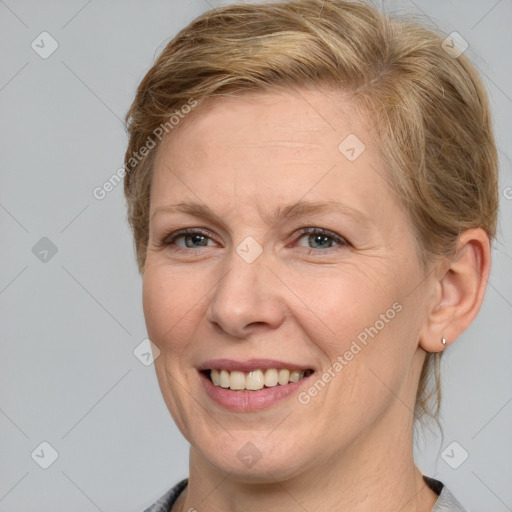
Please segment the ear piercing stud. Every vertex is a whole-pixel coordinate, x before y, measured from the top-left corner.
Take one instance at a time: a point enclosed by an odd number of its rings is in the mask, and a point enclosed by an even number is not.
[[[447,344],[447,339],[444,337],[442,337],[441,342],[443,346],[443,351],[446,348]]]

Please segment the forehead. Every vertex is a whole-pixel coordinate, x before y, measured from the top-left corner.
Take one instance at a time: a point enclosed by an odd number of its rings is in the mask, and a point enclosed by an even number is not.
[[[353,105],[340,94],[322,90],[298,90],[288,92],[254,92],[214,99],[196,108],[161,144],[156,155],[151,195],[151,213],[167,203],[178,202],[185,199],[207,203],[220,213],[227,211],[229,202],[288,203],[301,199],[343,201],[349,206],[365,211],[370,201],[375,209],[386,207],[385,202],[392,199],[384,171],[368,129],[368,120],[359,115]]]
[[[190,113],[168,136],[159,149],[160,154],[167,148],[175,154],[186,143],[188,156],[214,156],[229,164],[243,157],[247,160],[269,156],[264,161],[280,156],[287,158],[299,157],[318,158],[322,156],[326,159],[338,156],[338,145],[345,136],[351,133],[358,134],[360,139],[368,139],[365,119],[357,113],[354,105],[339,92],[320,89],[295,89],[288,92],[265,92],[257,91],[209,99]],[[230,152],[223,152],[228,147]]]

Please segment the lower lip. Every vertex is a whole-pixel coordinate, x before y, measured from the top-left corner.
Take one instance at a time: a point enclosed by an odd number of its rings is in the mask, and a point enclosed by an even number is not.
[[[227,409],[235,411],[255,411],[268,408],[284,399],[296,391],[304,382],[310,378],[313,374],[303,378],[296,382],[290,383],[286,385],[278,385],[256,391],[234,391],[214,385],[207,376],[200,372],[199,373],[207,394],[213,401]]]

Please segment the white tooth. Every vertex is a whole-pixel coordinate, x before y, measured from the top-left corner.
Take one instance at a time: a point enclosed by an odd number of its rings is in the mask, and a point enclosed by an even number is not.
[[[288,384],[289,381],[290,371],[286,369],[280,369],[279,372],[278,381],[280,385],[284,385]]]
[[[295,370],[290,373],[289,380],[291,382],[297,382],[300,378],[300,372],[296,370]]]
[[[229,372],[228,372],[225,370],[221,370],[220,375],[219,383],[220,387],[225,388],[229,388],[230,384],[230,379]]]
[[[220,382],[219,370],[211,370],[211,374],[210,374],[212,382],[216,385],[219,386]]]
[[[248,373],[247,376],[242,371],[236,371],[230,372],[226,370],[218,370],[212,369],[210,372],[210,378],[214,384],[226,389],[229,388],[232,390],[261,390],[264,386],[273,387],[278,384],[285,385],[291,382],[296,382],[303,378],[306,373],[303,371],[295,370],[291,371],[286,369],[268,369],[265,371],[260,369]]]
[[[269,369],[265,372],[264,383],[266,387],[273,387],[277,385],[278,381],[278,371],[275,369]]]
[[[230,389],[233,390],[241,390],[245,389],[246,380],[245,375],[243,372],[237,371],[232,371],[230,374]]]
[[[256,370],[248,373],[245,386],[247,390],[258,390],[264,388],[264,376],[262,370]]]

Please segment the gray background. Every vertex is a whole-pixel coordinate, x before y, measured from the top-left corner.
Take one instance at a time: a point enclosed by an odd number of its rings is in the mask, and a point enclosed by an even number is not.
[[[91,194],[121,167],[127,139],[122,120],[133,98],[135,88],[165,43],[182,27],[200,13],[220,3],[213,0],[77,1],[0,1],[0,140],[1,170],[0,207],[2,262],[0,269],[1,344],[0,365],[0,512],[110,511],[141,511],[188,473],[188,448],[162,401],[153,366],[144,366],[132,351],[147,337],[141,303],[141,279],[137,272],[120,184],[101,201]],[[501,161],[500,193],[502,198],[499,238],[493,252],[493,268],[483,309],[474,324],[445,354],[443,415],[444,439],[428,434],[417,448],[417,461],[424,473],[442,479],[468,509],[495,512],[512,511],[512,343],[511,221],[512,217],[512,69],[510,65],[512,1],[412,1],[384,2],[386,9],[420,13],[448,33],[456,30],[470,43],[467,52],[481,71],[490,92]],[[44,60],[30,45],[45,30],[58,42],[58,49]],[[50,461],[51,452],[39,443],[47,441],[59,454],[48,470],[38,465]],[[467,460],[454,470],[441,454],[453,442],[459,443],[448,448],[452,466],[468,453]],[[47,240],[46,236],[58,250],[53,256]]]

